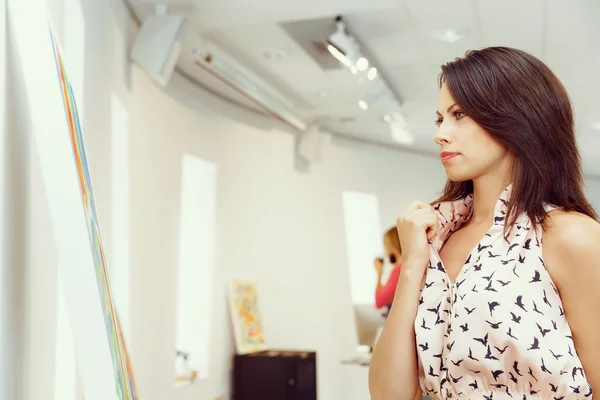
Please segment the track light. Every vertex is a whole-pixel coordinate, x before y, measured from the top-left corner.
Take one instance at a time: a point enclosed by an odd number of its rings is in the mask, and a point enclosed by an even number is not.
[[[350,61],[338,48],[331,44],[328,44],[327,48],[330,53],[339,61],[347,67],[351,69],[352,65]]]
[[[368,67],[369,63],[367,59],[364,57],[360,57],[357,61],[356,66],[359,71],[365,71]]]
[[[377,70],[375,67],[371,67],[368,72],[368,74],[367,76],[369,80],[374,80],[377,76],[378,71]]]
[[[350,33],[341,17],[336,17],[336,29],[327,39],[327,47],[330,53],[344,65],[356,78],[357,84],[363,84],[368,80],[369,84],[367,93],[358,102],[359,107],[366,112],[369,108],[381,110],[385,112],[384,120],[390,128],[393,139],[398,142],[408,144],[413,142],[412,135],[407,124],[400,111],[402,107],[400,100],[379,72],[372,59],[363,53],[358,42]]]

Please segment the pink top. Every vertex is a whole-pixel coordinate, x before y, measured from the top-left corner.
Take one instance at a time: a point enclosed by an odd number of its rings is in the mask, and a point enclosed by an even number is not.
[[[391,272],[387,281],[385,285],[381,286],[379,290],[376,291],[375,300],[375,305],[378,309],[392,304],[400,273],[401,268],[400,265],[396,265]]]
[[[439,204],[435,207],[439,216],[439,230],[430,247],[430,264],[427,270],[415,324],[420,384],[424,393],[435,399],[539,400],[544,399],[591,399],[592,390],[587,381],[573,342],[571,330],[564,313],[560,296],[544,264],[540,245],[542,237],[541,229],[533,230],[526,214],[521,215],[505,240],[503,234],[506,204],[511,192],[510,185],[502,194],[497,203],[493,225],[468,257],[455,282],[451,283],[438,254],[445,240],[471,217],[472,195],[460,201]]]

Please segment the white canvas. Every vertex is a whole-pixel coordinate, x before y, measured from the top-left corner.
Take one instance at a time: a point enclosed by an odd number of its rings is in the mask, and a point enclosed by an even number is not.
[[[86,400],[106,400],[119,399],[116,389],[117,385],[99,291],[93,256],[75,161],[58,78],[50,32],[51,22],[46,12],[46,2],[42,0],[8,0],[8,14],[16,48],[23,70],[24,84],[29,104],[34,152],[32,156],[39,158],[46,199],[50,213],[54,237],[47,239],[55,241],[59,273],[63,283],[67,308],[72,327],[79,368]]]

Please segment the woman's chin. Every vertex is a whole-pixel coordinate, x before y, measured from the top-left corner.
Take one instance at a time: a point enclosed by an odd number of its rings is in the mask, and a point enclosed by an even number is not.
[[[471,180],[472,178],[471,174],[468,174],[463,171],[458,171],[457,169],[453,168],[446,168],[446,174],[448,179],[453,182],[461,182]]]

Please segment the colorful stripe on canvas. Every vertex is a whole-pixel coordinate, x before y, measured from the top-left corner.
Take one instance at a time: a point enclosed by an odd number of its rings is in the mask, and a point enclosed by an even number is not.
[[[106,330],[108,335],[112,361],[117,385],[116,389],[119,400],[136,400],[137,398],[134,388],[133,379],[121,329],[116,314],[112,298],[107,269],[102,243],[86,156],[80,122],[74,95],[66,74],[57,42],[51,30],[50,34],[54,51],[55,59],[60,82],[69,131],[77,168],[83,204],[87,220],[87,224],[94,258],[95,270],[99,292],[101,298]]]

